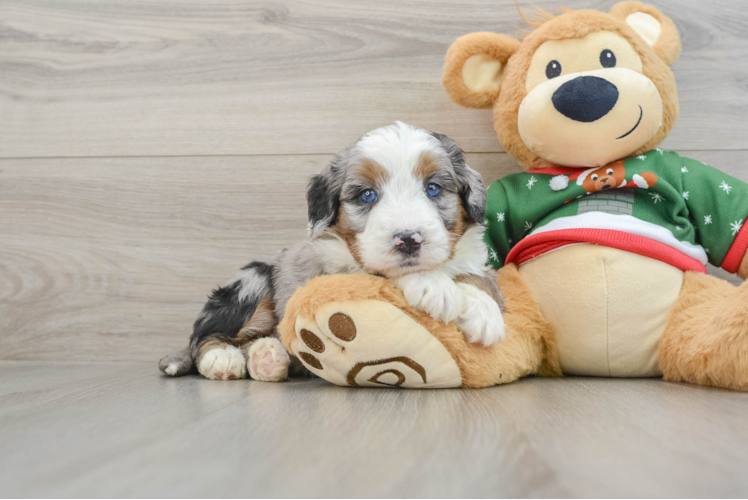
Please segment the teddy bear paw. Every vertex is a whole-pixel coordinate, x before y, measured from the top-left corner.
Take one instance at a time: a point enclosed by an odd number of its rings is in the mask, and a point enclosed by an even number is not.
[[[364,300],[338,303],[329,303],[319,308],[313,318],[297,317],[295,327],[297,338],[290,343],[291,350],[311,372],[337,385],[378,387],[389,386],[417,388],[434,387],[459,387],[463,381],[456,363],[444,346],[425,328],[397,307],[387,302],[374,300]]]

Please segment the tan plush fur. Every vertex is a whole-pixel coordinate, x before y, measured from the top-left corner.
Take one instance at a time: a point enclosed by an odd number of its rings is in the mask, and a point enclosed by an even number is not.
[[[651,15],[660,22],[662,32],[653,48],[657,55],[664,61],[666,65],[671,66],[675,63],[680,55],[682,49],[679,34],[673,21],[651,5],[646,5],[638,1],[627,1],[614,5],[610,14],[624,21],[631,13],[642,12]]]
[[[736,287],[715,277],[687,272],[678,302],[671,313],[667,329],[660,342],[659,362],[666,380],[687,382],[739,390],[748,390],[748,282]]]
[[[744,255],[737,272],[737,274],[740,278],[744,280],[748,278],[748,254]]]
[[[292,297],[287,306],[285,316],[279,326],[282,342],[288,350],[296,336],[295,326],[297,317],[312,318],[323,305],[333,302],[368,300],[382,300],[394,305],[427,329],[445,346],[455,360],[462,374],[464,387],[475,388],[510,382],[527,375],[561,376],[561,372],[556,358],[553,328],[543,317],[514,266],[508,266],[500,271],[499,284],[505,296],[507,308],[505,315],[506,329],[506,339],[501,343],[488,348],[481,345],[467,343],[463,335],[453,323],[447,324],[433,319],[426,313],[414,309],[408,305],[401,291],[388,281],[382,278],[364,274],[323,276],[310,281]]]
[[[462,73],[465,62],[473,55],[486,55],[504,65],[509,59],[520,47],[520,42],[514,38],[504,35],[486,32],[478,32],[461,37],[451,46],[447,54],[445,68],[442,82],[452,100],[462,106],[479,109],[492,107],[499,93],[498,88],[495,92],[477,93],[472,91],[465,86]]]
[[[668,66],[676,60],[680,52],[680,39],[672,21],[651,6],[642,9],[662,22],[662,34],[653,48],[625,22],[625,17],[640,6],[640,2],[624,2],[617,5],[611,14],[591,10],[569,11],[544,23],[525,37],[521,44],[507,36],[487,33],[476,33],[459,38],[450,48],[446,60],[443,83],[451,99],[458,104],[468,107],[489,107],[488,102],[491,97],[496,97],[494,104],[494,125],[500,143],[523,167],[530,170],[555,166],[528,149],[520,137],[518,125],[519,108],[526,95],[525,81],[532,57],[539,46],[549,40],[561,40],[569,38],[582,38],[596,31],[611,31],[628,40],[641,58],[643,66],[643,74],[652,80],[660,93],[663,103],[663,123],[655,136],[633,154],[639,154],[654,148],[662,142],[672,129],[678,117],[679,109],[677,90],[674,77]],[[499,62],[506,61],[500,90],[490,94],[477,94],[461,84],[462,67],[470,55],[481,54],[494,55]],[[506,60],[506,54],[514,48],[518,49]]]

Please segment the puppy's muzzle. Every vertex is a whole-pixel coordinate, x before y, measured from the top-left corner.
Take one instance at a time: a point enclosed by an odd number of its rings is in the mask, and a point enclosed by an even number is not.
[[[421,232],[407,231],[394,234],[393,243],[395,250],[407,256],[412,256],[416,254],[422,245],[423,239],[420,233]]]

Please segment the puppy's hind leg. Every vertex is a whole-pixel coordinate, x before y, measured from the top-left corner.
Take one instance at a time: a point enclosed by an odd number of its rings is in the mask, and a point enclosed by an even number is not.
[[[279,341],[276,329],[278,322],[274,309],[274,304],[268,298],[264,298],[259,304],[251,318],[238,334],[237,339],[242,345],[242,349],[246,359],[247,370],[251,378],[255,380],[276,382],[286,380],[288,376],[291,362],[289,354]]]
[[[247,353],[245,348],[255,339],[273,334],[275,322],[272,301],[272,282],[273,266],[258,262],[253,262],[243,268],[237,277],[228,284],[213,291],[194,325],[194,329],[190,342],[190,347],[196,367],[201,374],[210,379],[225,380],[247,377]]]

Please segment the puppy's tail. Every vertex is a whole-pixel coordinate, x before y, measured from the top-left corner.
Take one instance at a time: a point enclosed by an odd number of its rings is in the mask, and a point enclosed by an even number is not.
[[[269,304],[272,305],[273,275],[273,266],[262,262],[253,262],[242,268],[241,272],[228,284],[213,291],[193,327],[193,331],[188,347],[174,354],[166,356],[159,361],[159,368],[164,374],[176,377],[195,372],[195,360],[198,356],[200,347],[204,342],[218,338],[223,342],[240,344],[256,336],[265,336],[274,328],[277,321]]]
[[[158,365],[160,370],[165,374],[170,376],[177,377],[191,373],[194,369],[194,364],[191,349],[188,347],[174,354],[165,356],[160,360]]]

